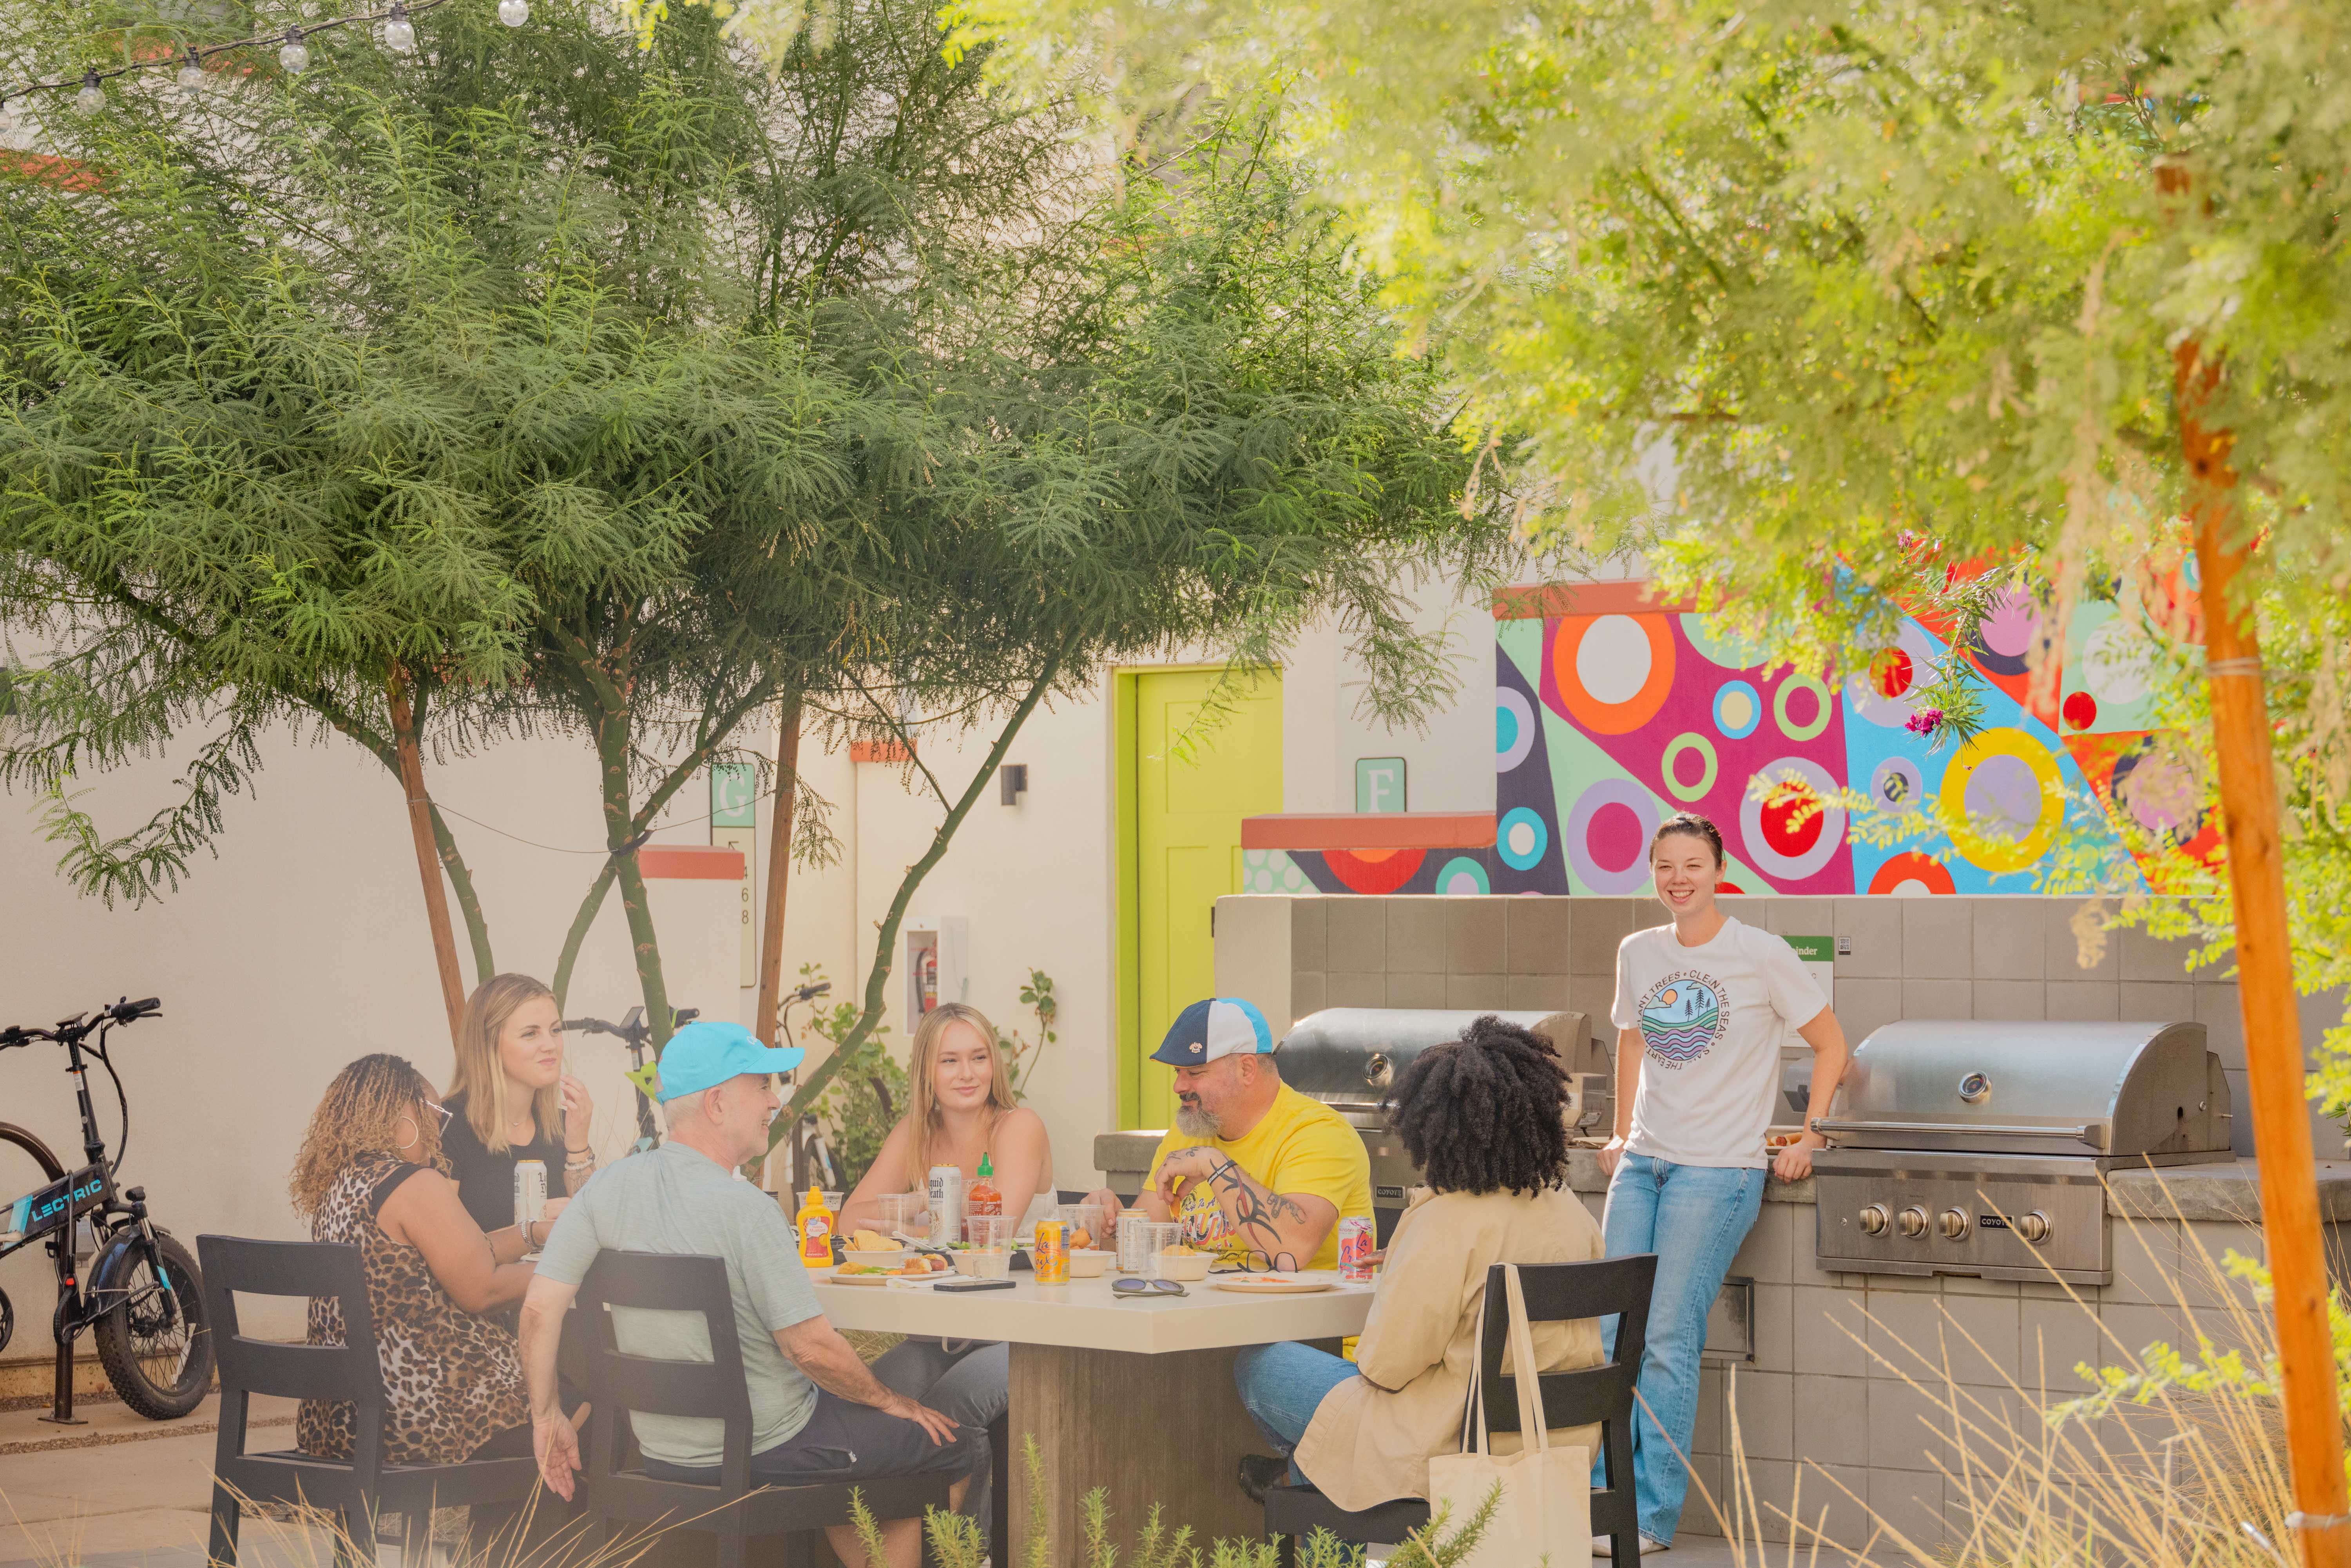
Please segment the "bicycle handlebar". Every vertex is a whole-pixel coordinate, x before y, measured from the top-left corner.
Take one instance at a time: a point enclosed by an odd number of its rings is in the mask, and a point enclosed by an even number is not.
[[[39,1041],[68,1043],[81,1041],[104,1026],[127,1024],[143,1018],[160,1015],[160,998],[150,998],[132,1002],[125,998],[98,1009],[95,1014],[82,1013],[62,1020],[46,1030],[16,1025],[0,1028],[0,1050]]]
[[[106,1010],[106,1015],[118,1024],[125,1024],[141,1018],[159,1015],[161,1009],[160,998],[150,998],[135,1002],[122,1000]]]

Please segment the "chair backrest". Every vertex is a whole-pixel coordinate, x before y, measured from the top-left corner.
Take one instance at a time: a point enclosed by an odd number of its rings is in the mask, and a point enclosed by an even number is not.
[[[379,1469],[385,1398],[372,1314],[360,1249],[354,1244],[268,1240],[202,1234],[197,1238],[203,1291],[222,1396],[219,1446],[224,1455],[242,1452],[247,1399],[253,1395],[350,1403],[353,1409],[354,1466],[370,1476]],[[240,1294],[337,1299],[345,1331],[341,1345],[288,1344],[244,1335],[235,1298]]]
[[[726,1262],[716,1256],[604,1250],[600,1252],[581,1283],[576,1323],[588,1333],[583,1372],[587,1399],[596,1410],[722,1420],[725,1427],[721,1482],[731,1493],[747,1489],[752,1415]],[[663,1359],[625,1353],[618,1349],[611,1308],[699,1312],[704,1321],[713,1358],[707,1362]],[[590,1457],[591,1476],[610,1476],[621,1466],[625,1423],[607,1418],[598,1422]]]
[[[1594,1261],[1518,1266],[1531,1323],[1615,1317],[1616,1326],[1609,1360],[1598,1366],[1541,1375],[1543,1417],[1553,1429],[1626,1418],[1646,1343],[1646,1327],[1657,1260],[1652,1253]],[[1503,1264],[1489,1266],[1487,1279],[1485,1324],[1480,1351],[1489,1430],[1516,1432],[1520,1427],[1515,1382],[1502,1374],[1509,1331],[1507,1282]]]

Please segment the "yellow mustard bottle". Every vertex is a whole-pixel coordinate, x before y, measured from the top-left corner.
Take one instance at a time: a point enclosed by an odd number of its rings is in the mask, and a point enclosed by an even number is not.
[[[822,1189],[812,1187],[807,1190],[806,1198],[794,1222],[799,1237],[801,1261],[808,1268],[830,1267],[833,1264],[832,1239],[835,1228],[835,1215],[826,1205]]]

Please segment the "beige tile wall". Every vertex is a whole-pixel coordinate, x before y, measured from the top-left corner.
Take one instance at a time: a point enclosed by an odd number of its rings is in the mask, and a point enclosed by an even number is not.
[[[2251,1152],[2236,988],[2223,965],[2189,972],[2190,944],[2158,940],[2135,930],[2110,933],[2097,964],[2083,967],[2070,923],[2078,901],[2011,896],[1978,898],[1732,898],[1722,901],[1730,914],[1779,933],[1835,936],[1835,1009],[1852,1041],[1899,1018],[2088,1020],[2202,1020],[2231,1079],[2240,1152]],[[1613,1001],[1614,949],[1625,935],[1667,918],[1655,899],[1244,896],[1218,901],[1218,990],[1256,1000],[1278,1029],[1324,1007],[1404,1007],[1550,1010],[1572,1007],[1604,1020]],[[2322,1030],[2343,1016],[2339,998],[2304,999],[2305,1049],[2314,1056]],[[2314,1133],[2322,1158],[2344,1149],[2342,1128],[2314,1114]]]

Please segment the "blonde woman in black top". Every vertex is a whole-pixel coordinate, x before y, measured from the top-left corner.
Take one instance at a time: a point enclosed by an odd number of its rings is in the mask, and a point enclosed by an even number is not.
[[[502,973],[479,985],[467,1005],[458,1030],[455,1072],[443,1103],[451,1114],[443,1146],[465,1207],[500,1251],[518,1256],[538,1250],[563,1206],[596,1169],[590,1136],[593,1104],[584,1085],[566,1071],[560,1018],[551,989],[529,976]],[[547,1168],[547,1203],[540,1216],[523,1227],[516,1224],[513,1184],[516,1163],[538,1159]]]

